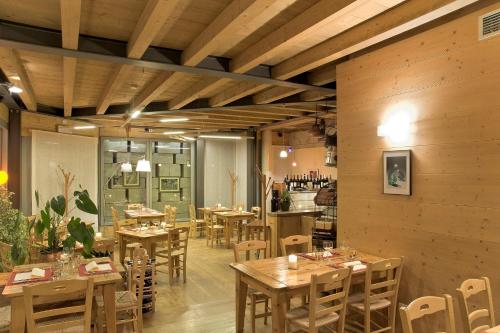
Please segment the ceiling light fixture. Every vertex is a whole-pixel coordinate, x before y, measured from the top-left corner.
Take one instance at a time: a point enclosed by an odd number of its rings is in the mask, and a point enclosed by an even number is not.
[[[196,139],[197,138],[185,136],[182,136],[183,139],[190,141],[195,141]]]
[[[282,139],[282,145],[283,143],[282,149],[279,154],[280,158],[284,159],[288,157],[288,154],[286,149],[285,148],[285,143],[284,132],[281,133]]]
[[[226,139],[239,140],[243,137],[239,136],[235,136],[217,135],[201,135],[198,137],[202,138],[211,139]]]
[[[129,162],[125,162],[121,164],[121,172],[128,173],[132,172],[132,164]]]
[[[162,133],[165,135],[180,135],[186,133],[183,131],[167,131]]]
[[[8,88],[8,89],[10,93],[13,93],[18,94],[23,92],[23,88],[22,90],[21,88],[14,85],[13,85]]]
[[[164,118],[166,119],[162,119],[159,121],[163,123],[180,122],[184,122],[190,120],[187,118]]]
[[[74,126],[73,129],[77,130],[94,129],[97,127],[94,125],[82,125],[80,126]]]
[[[151,165],[149,161],[144,158],[139,160],[138,160],[136,168],[137,173],[138,172],[151,172]]]
[[[130,117],[133,119],[135,119],[139,117],[141,113],[141,110],[137,110],[133,111]]]

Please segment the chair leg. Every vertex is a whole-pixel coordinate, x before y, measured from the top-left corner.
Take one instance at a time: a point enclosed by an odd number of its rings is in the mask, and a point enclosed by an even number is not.
[[[364,316],[364,333],[370,333],[371,331],[371,323],[370,312],[366,312]]]
[[[256,331],[256,326],[255,328],[256,321],[256,317],[255,319],[256,313],[256,300],[255,295],[252,295],[251,298],[251,311],[252,329],[252,333],[255,333]]]
[[[183,282],[186,283],[186,273],[187,269],[186,264],[186,258],[184,255],[183,260],[182,268],[183,270]]]
[[[143,332],[143,318],[142,309],[138,309],[137,318],[138,332],[141,333]]]
[[[269,299],[267,297],[264,302],[265,311],[264,314],[264,324],[267,325],[268,311],[268,303]]]
[[[168,266],[169,280],[169,284],[172,284],[173,282],[174,271],[173,266],[173,258],[169,258],[168,261]]]

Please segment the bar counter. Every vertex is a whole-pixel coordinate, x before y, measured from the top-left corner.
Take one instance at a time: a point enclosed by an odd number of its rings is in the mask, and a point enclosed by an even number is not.
[[[288,211],[270,212],[267,215],[267,224],[269,225],[271,232],[271,253],[272,257],[281,256],[280,239],[288,236],[300,234],[301,235],[312,235],[315,218],[322,214],[323,209],[301,209]]]

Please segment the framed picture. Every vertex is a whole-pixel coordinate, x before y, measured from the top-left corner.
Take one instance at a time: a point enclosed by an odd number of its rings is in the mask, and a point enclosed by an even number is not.
[[[178,177],[160,177],[159,180],[159,191],[162,192],[179,192],[180,188],[180,178]]]
[[[411,150],[402,150],[398,151],[383,151],[383,166],[384,176],[383,193],[386,194],[411,195]]]
[[[138,187],[140,184],[139,175],[137,172],[133,171],[134,172],[126,172],[122,173],[123,182],[123,186],[126,187]]]

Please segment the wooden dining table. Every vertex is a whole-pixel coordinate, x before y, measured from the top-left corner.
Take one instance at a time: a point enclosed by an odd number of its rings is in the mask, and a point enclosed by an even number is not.
[[[343,251],[336,249],[335,252],[340,254],[323,260],[316,260],[308,259],[298,256],[298,269],[288,269],[288,257],[279,257],[267,259],[249,261],[238,263],[233,263],[229,266],[235,270],[236,294],[236,332],[243,332],[246,306],[247,291],[249,287],[261,292],[266,295],[271,299],[272,317],[272,329],[273,333],[280,332],[285,332],[285,322],[287,307],[287,301],[290,297],[298,295],[306,295],[309,291],[312,275],[325,273],[336,269],[334,266],[350,261]],[[354,260],[359,260],[365,263],[371,263],[384,259],[377,256],[359,252]],[[364,277],[364,270],[353,272],[353,283],[362,281]]]
[[[230,210],[232,211],[225,211],[213,212],[219,222],[219,219],[224,224],[224,228],[225,242],[226,248],[230,248],[231,237],[236,226],[238,233],[237,237],[238,242],[242,240],[241,229],[238,225],[245,221],[252,222],[255,218],[255,214],[250,212],[242,211],[236,211]]]
[[[129,243],[133,243],[138,242],[142,244],[143,248],[145,248],[150,258],[154,258],[154,254],[153,252],[155,243],[160,242],[166,241],[168,238],[168,229],[161,229],[154,227],[148,227],[147,229],[143,229],[140,227],[135,227],[133,228],[124,228],[115,232],[118,236],[119,250],[119,258],[121,263],[123,263],[125,258],[126,245]]]
[[[116,321],[115,298],[116,285],[122,281],[121,273],[125,271],[122,265],[115,264],[116,272],[99,274],[92,275],[95,287],[102,287],[107,328],[107,333],[116,333]],[[24,304],[23,286],[35,284],[36,283],[20,283],[11,285],[7,284],[3,290],[2,295],[9,299],[11,304],[11,323],[10,332],[14,332],[18,333],[25,332],[26,322],[26,314]],[[19,272],[29,271],[34,268],[46,268],[51,267],[54,263],[40,263],[34,264],[15,266],[11,274],[15,274]],[[81,276],[78,272],[78,268],[76,268],[74,273],[63,277],[63,279],[84,279],[89,276]],[[111,258],[94,258],[81,261],[85,263],[93,260],[97,262],[109,262]],[[39,284],[44,282],[35,282]]]
[[[124,210],[125,217],[131,219],[136,219],[140,224],[143,220],[144,221],[163,220],[165,216],[165,213],[156,210],[151,208],[144,208],[142,209],[136,209]]]

